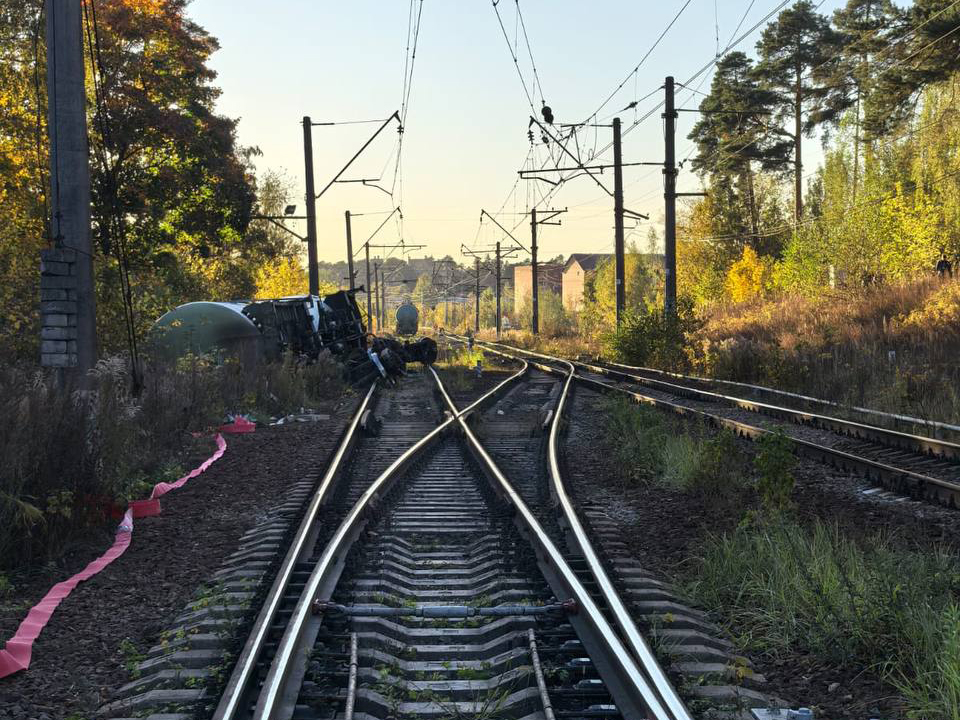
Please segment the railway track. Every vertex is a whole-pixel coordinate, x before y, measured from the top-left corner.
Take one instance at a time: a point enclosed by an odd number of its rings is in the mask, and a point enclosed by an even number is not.
[[[688,720],[690,716],[635,627],[568,500],[559,517],[545,510],[544,492],[564,503],[556,469],[556,417],[569,386],[539,374],[531,383],[537,403],[510,418],[551,434],[547,458],[507,440],[518,433],[478,439],[469,422],[484,407],[516,389],[528,366],[465,408],[457,408],[436,374],[409,379],[390,398],[381,398],[379,438],[362,440],[362,429],[378,430],[372,416],[374,389],[366,396],[300,526],[213,716],[221,720],[248,718],[437,718],[523,718],[535,720],[602,718]],[[537,473],[555,478],[548,491],[536,486]],[[513,450],[515,463],[503,462],[510,479],[497,463]]]
[[[867,489],[872,494],[888,492],[893,500],[930,500],[955,508],[960,507],[960,444],[949,440],[922,436],[903,431],[713,391],[680,382],[676,375],[667,379],[643,375],[623,367],[611,367],[568,360],[495,343],[481,343],[484,349],[508,357],[524,357],[545,371],[560,375],[572,371],[576,381],[600,391],[617,393],[680,415],[698,417],[718,426],[729,428],[740,435],[754,439],[780,428],[792,439],[797,453],[844,469],[860,473],[881,486]]]

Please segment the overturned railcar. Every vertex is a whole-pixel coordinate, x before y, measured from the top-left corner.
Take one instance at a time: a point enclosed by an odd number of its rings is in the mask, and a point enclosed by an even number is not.
[[[323,297],[308,295],[250,302],[194,302],[179,306],[162,316],[154,325],[154,340],[163,354],[176,357],[189,353],[217,355],[225,352],[277,361],[286,352],[315,359],[323,349],[337,356],[346,356],[352,350],[366,348],[366,329],[353,291],[340,291]]]

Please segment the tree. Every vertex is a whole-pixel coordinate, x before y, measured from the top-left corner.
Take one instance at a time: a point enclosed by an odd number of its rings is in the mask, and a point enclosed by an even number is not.
[[[234,299],[253,295],[255,268],[274,253],[266,236],[246,235],[256,191],[251,165],[257,150],[236,147],[236,122],[213,112],[219,90],[211,84],[216,75],[206,63],[219,44],[186,16],[186,1],[96,0],[87,14],[93,46],[87,48],[90,64],[92,120],[91,125],[93,219],[98,255],[98,280],[101,341],[108,351],[122,348],[120,309],[128,300],[136,320],[135,331],[142,332],[157,315],[184,298]],[[131,287],[123,285],[128,273]]]
[[[863,119],[865,110],[870,107],[875,81],[872,64],[873,58],[887,47],[890,40],[885,31],[895,19],[897,10],[889,0],[848,0],[846,6],[834,12],[833,21],[844,49],[837,61],[815,69],[814,74],[823,85],[826,92],[826,100],[819,112],[818,120],[836,125],[852,110],[853,134],[852,185],[851,200],[855,202],[860,179],[861,149],[863,142]],[[869,161],[869,144],[866,150]]]
[[[892,30],[888,35],[889,58],[876,79],[876,101],[866,119],[866,127],[871,136],[878,137],[902,125],[913,114],[921,91],[929,85],[945,81],[960,69],[960,6],[950,0],[915,0],[910,8],[894,12]]]
[[[693,168],[702,175],[710,177],[712,186],[736,178],[739,183],[739,193],[743,200],[742,206],[738,198],[730,198],[746,210],[751,237],[756,241],[759,237],[759,212],[754,183],[753,163],[758,160],[768,164],[783,162],[785,158],[783,144],[770,144],[766,130],[764,116],[769,114],[777,96],[760,86],[751,61],[743,52],[734,52],[726,55],[718,62],[710,93],[700,105],[701,117],[687,137],[697,144],[698,153],[693,160]],[[734,190],[729,184],[726,189]]]
[[[803,178],[802,141],[804,136],[810,136],[823,115],[811,111],[804,120],[805,110],[816,111],[823,102],[825,95],[823,88],[813,80],[812,71],[836,60],[841,42],[839,34],[831,28],[826,18],[817,13],[809,0],[800,0],[791,7],[781,12],[777,19],[765,28],[757,47],[760,58],[756,71],[763,87],[773,93],[775,117],[780,124],[775,131],[793,145],[794,196],[794,221],[800,222],[803,212],[802,183]],[[779,159],[782,145],[775,144],[771,151]],[[775,164],[778,169],[786,169],[787,161],[779,161]],[[792,132],[783,127],[790,119],[794,122]]]

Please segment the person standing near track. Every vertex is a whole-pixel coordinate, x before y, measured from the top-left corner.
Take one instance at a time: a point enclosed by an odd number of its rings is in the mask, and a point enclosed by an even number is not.
[[[952,264],[947,257],[945,250],[941,248],[940,258],[936,265],[936,271],[938,276],[941,280],[953,278],[953,273]]]

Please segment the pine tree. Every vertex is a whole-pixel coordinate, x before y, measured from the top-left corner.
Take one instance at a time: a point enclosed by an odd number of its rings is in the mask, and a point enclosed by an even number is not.
[[[876,79],[876,101],[866,119],[866,129],[875,137],[889,132],[911,118],[922,90],[930,84],[945,81],[960,69],[960,6],[952,0],[916,0],[909,9],[896,11],[894,29],[890,32],[889,51]]]
[[[766,127],[769,113],[776,99],[773,93],[761,88],[755,75],[752,62],[743,52],[733,52],[723,57],[718,63],[709,94],[700,105],[702,117],[687,137],[697,143],[698,153],[692,164],[695,171],[711,177],[711,187],[734,178],[738,180],[749,223],[750,234],[755,240],[759,235],[759,212],[754,183],[753,163],[758,161],[766,165],[780,163],[786,160],[784,145],[770,143]]]
[[[842,37],[833,30],[825,17],[817,13],[812,3],[807,0],[800,0],[791,7],[781,12],[776,21],[766,27],[757,46],[760,57],[757,73],[763,87],[774,93],[776,118],[782,123],[792,120],[793,132],[779,126],[775,132],[792,141],[795,188],[795,220],[799,223],[803,212],[802,189],[802,142],[804,135],[809,136],[822,117],[817,111],[822,107],[825,95],[824,88],[814,79],[814,71],[821,69],[837,57]],[[785,169],[785,162],[780,165],[780,169]]]
[[[837,60],[817,69],[814,75],[824,86],[828,98],[817,113],[817,121],[838,125],[848,112],[852,112],[853,126],[853,163],[851,199],[855,202],[860,178],[861,147],[864,143],[863,116],[870,103],[875,80],[874,73],[874,58],[886,48],[889,41],[885,31],[895,19],[897,10],[889,0],[848,0],[846,7],[834,11],[833,21],[843,47],[842,53]],[[866,156],[868,161],[871,149],[867,138]]]

